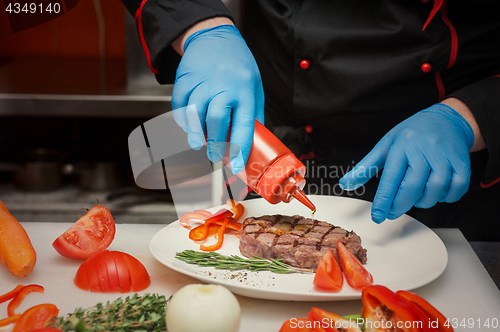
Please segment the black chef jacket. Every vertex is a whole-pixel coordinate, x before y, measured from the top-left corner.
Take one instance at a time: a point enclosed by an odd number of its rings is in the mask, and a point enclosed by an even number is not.
[[[309,171],[309,192],[319,188],[321,194],[344,194],[334,189],[342,175],[372,149],[379,139],[398,123],[419,111],[448,97],[455,97],[466,103],[475,115],[488,150],[471,154],[472,174],[470,189],[459,203],[438,205],[428,210],[412,209],[409,213],[430,226],[460,227],[469,239],[500,240],[500,176],[500,0],[354,0],[344,1],[322,0],[247,0],[242,3],[243,19],[239,27],[260,68],[265,92],[266,125],[299,156],[313,158],[306,161]],[[133,15],[151,69],[160,83],[172,83],[180,57],[168,46],[189,27],[198,21],[217,16],[232,17],[220,0],[122,0]],[[371,200],[378,182],[375,178],[359,196]],[[329,174],[321,171],[326,164]]]

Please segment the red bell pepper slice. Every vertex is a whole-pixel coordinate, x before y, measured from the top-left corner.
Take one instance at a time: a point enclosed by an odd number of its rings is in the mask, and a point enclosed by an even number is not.
[[[403,298],[390,290],[387,287],[379,285],[373,285],[364,288],[362,292],[362,304],[363,302],[362,314],[365,326],[365,332],[376,332],[387,331],[388,327],[400,329],[397,331],[412,332],[429,332],[434,330],[429,327],[428,320],[415,310],[411,304]]]
[[[204,225],[199,225],[191,230],[189,234],[189,238],[194,241],[199,241],[203,236],[203,231]],[[210,237],[214,235],[218,232],[218,230],[223,223],[223,221],[213,221],[208,227],[208,232],[207,237]],[[241,230],[242,224],[237,222],[231,221],[229,221],[226,227],[226,230],[230,229],[234,230],[238,232]]]
[[[361,332],[361,330],[358,326],[356,320],[347,320],[337,314],[331,313],[317,307],[313,307],[308,314],[309,318],[316,324],[313,326],[319,326],[327,332],[340,332],[338,331],[347,332]]]
[[[367,286],[371,285],[373,282],[373,278],[371,274],[367,271],[361,263],[345,246],[342,242],[338,241],[337,244],[337,249],[341,266],[345,276],[346,281],[352,288],[360,290]]]
[[[228,199],[226,203],[230,206],[230,208],[234,215],[233,216],[233,217],[236,221],[243,215],[244,211],[245,210],[243,205],[240,203],[232,199]]]
[[[203,245],[205,244],[200,245],[200,250],[205,251],[214,251],[219,249],[222,245],[224,238],[224,234],[226,227],[229,222],[230,218],[225,216],[224,221],[224,222],[220,227],[217,234],[217,241],[215,244],[208,246]]]
[[[16,315],[11,316],[0,320],[0,327],[9,325],[10,324],[17,322],[21,316],[20,314],[16,314]]]
[[[314,332],[316,331],[312,328],[313,324],[308,318],[292,318],[283,323],[283,324],[279,331],[280,332]]]
[[[59,310],[55,305],[46,303],[47,304],[43,304],[37,305],[26,310],[21,316],[14,327],[12,332],[25,332],[45,327],[49,322],[52,319],[56,318],[59,312]]]
[[[0,295],[0,303],[3,303],[9,300],[14,298],[25,286],[21,284],[19,284],[12,290],[2,295]]]
[[[445,325],[447,321],[446,317],[427,301],[418,295],[414,293],[402,290],[395,292],[400,296],[411,302],[424,312],[431,322],[431,325],[437,329],[437,332],[453,332],[454,330],[449,324]]]
[[[313,284],[317,287],[326,290],[336,292],[341,290],[343,286],[343,275],[341,269],[330,248],[329,248],[323,256],[320,262],[316,271],[315,276],[313,280]]]
[[[26,295],[32,292],[38,292],[43,293],[45,288],[39,285],[31,284],[33,285],[28,285],[22,288],[18,293],[8,305],[7,309],[8,313],[8,316],[12,316],[16,314],[15,313],[14,310],[21,304],[24,299]]]
[[[216,222],[220,222],[224,221],[224,218],[229,217],[230,217],[234,214],[229,210],[225,209],[221,209],[223,210],[220,210],[215,214],[211,217],[206,220],[204,224],[199,226],[203,226],[201,229],[201,233],[200,235],[199,229],[195,231],[196,228],[190,231],[189,236],[189,238],[195,241],[201,241],[206,240],[209,234],[209,226],[214,223]]]

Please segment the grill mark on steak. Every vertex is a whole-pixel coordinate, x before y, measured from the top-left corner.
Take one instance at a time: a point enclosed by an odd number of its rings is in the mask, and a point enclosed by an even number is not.
[[[324,233],[321,239],[316,246],[316,250],[321,251],[322,245],[324,240],[329,233],[336,228],[338,227],[336,226],[331,226],[328,231]]]
[[[244,220],[240,235],[240,252],[247,257],[257,256],[268,259],[276,258],[281,259],[287,264],[303,268],[316,269],[323,255],[328,248],[332,249],[334,256],[338,259],[336,245],[337,241],[343,242],[350,251],[364,264],[366,260],[366,250],[361,245],[361,240],[357,234],[352,231],[347,231],[337,226],[322,221],[309,219],[300,216],[267,215],[256,218],[251,217]]]

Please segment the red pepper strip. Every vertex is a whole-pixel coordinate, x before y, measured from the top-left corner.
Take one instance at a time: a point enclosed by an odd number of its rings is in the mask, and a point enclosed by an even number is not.
[[[312,329],[313,323],[307,318],[294,318],[288,320],[284,322],[282,326],[278,332],[315,332],[313,328]]]
[[[9,325],[10,324],[17,322],[21,316],[20,314],[16,314],[16,315],[11,316],[7,318],[3,319],[0,320],[0,327]]]
[[[0,303],[3,303],[15,297],[25,286],[20,284],[19,284],[13,290],[6,293],[2,295],[0,295]]]
[[[15,314],[14,310],[21,304],[24,299],[26,295],[32,292],[38,292],[42,293],[44,292],[44,288],[42,286],[33,284],[32,285],[28,285],[22,288],[21,290],[8,305],[7,309],[9,317],[15,315]]]
[[[200,250],[205,251],[214,251],[219,249],[222,245],[224,238],[224,233],[227,225],[229,221],[229,217],[225,217],[223,225],[220,226],[217,236],[217,241],[215,244],[208,246],[203,245],[205,244],[200,245]]]
[[[64,332],[61,330],[56,328],[50,327],[42,327],[44,328],[34,329],[36,330],[32,330],[29,332]]]
[[[202,241],[206,239],[208,237],[209,225],[212,224],[217,221],[221,221],[225,219],[226,217],[230,217],[234,214],[229,210],[225,209],[222,209],[215,214],[211,217],[207,219],[203,225],[201,234],[200,237],[196,236],[197,232],[193,232],[194,229],[190,231],[189,235],[190,239],[194,240],[195,241]]]
[[[437,325],[436,328],[438,332],[454,332],[453,328],[449,325],[445,325],[447,321],[446,317],[427,301],[418,295],[411,292],[400,290],[395,293],[411,302],[422,310],[427,316],[431,320],[431,324]]]
[[[202,239],[204,225],[199,225],[190,231],[189,236],[190,239],[194,241],[201,241],[197,239]],[[209,237],[217,233],[218,229],[223,223],[223,221],[213,221],[208,227],[208,232],[207,237]],[[241,230],[242,224],[234,221],[229,221],[227,225],[227,228],[234,230],[238,232]]]
[[[419,332],[436,331],[430,328],[427,319],[421,316],[405,299],[388,289],[387,287],[379,285],[372,285],[364,288],[362,292],[362,304],[363,302],[362,315],[364,319],[366,332],[387,331],[388,324],[399,327],[399,331],[410,332]]]
[[[57,317],[59,310],[55,305],[46,303],[34,306],[26,310],[21,316],[14,327],[12,332],[26,332],[42,328],[48,325],[49,321]]]
[[[228,199],[226,203],[230,206],[231,210],[232,211],[234,215],[233,216],[234,219],[237,220],[243,215],[244,211],[245,210],[243,205],[240,203],[232,199]]]
[[[343,332],[361,332],[361,329],[359,328],[356,320],[347,320],[337,314],[331,313],[317,307],[313,307],[308,315],[313,323],[315,328],[318,326],[322,327],[326,332],[337,332],[340,330]]]

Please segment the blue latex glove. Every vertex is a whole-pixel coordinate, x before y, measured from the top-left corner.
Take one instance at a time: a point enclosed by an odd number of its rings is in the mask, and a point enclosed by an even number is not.
[[[196,32],[187,39],[184,46],[184,54],[177,70],[172,99],[172,107],[174,111],[174,118],[177,123],[188,135],[189,145],[194,149],[200,149],[204,144],[207,133],[207,153],[210,160],[214,162],[220,161],[226,153],[226,149],[230,124],[232,119],[232,126],[230,140],[230,156],[232,170],[235,174],[244,169],[252,145],[255,119],[264,124],[264,94],[259,69],[253,56],[239,32],[237,28],[231,25],[222,25]]]
[[[396,219],[405,213],[413,206],[424,208],[430,208],[438,202],[454,202],[460,199],[468,189],[470,178],[470,162],[469,151],[472,147],[474,142],[474,133],[467,121],[457,112],[452,108],[443,104],[436,104],[426,109],[421,111],[397,125],[382,138],[379,142],[353,169],[340,179],[339,184],[342,189],[353,190],[363,185],[380,170],[384,168],[373,203],[371,213],[373,221],[380,223],[387,219]]]

